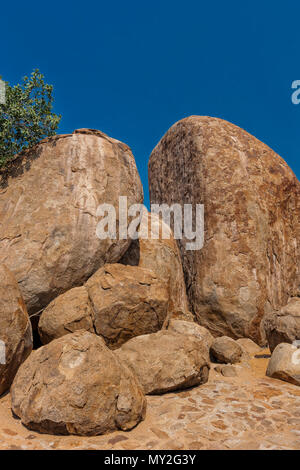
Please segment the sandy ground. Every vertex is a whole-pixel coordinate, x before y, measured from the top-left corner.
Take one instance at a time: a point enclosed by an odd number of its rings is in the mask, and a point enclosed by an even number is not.
[[[107,435],[94,437],[56,436],[36,433],[25,428],[20,421],[12,416],[10,405],[10,395],[8,394],[0,399],[0,449],[130,449],[165,450],[202,449],[300,449],[300,388],[278,380],[271,379],[265,376],[268,360],[263,358],[252,358],[249,362],[237,367],[238,377],[225,377],[211,369],[210,378],[207,384],[184,391],[158,396],[149,396],[146,419],[130,432],[117,432]]]

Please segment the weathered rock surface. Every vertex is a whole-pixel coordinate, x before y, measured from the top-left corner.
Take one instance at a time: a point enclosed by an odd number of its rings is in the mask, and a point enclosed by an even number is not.
[[[94,325],[96,333],[102,336],[109,347],[114,348],[120,347],[125,342],[131,338],[148,333],[153,333],[161,329],[168,312],[169,291],[167,285],[150,270],[138,267],[113,264],[102,267],[87,281],[86,285],[94,314]]]
[[[200,340],[206,344],[208,351],[214,341],[214,339],[210,332],[205,328],[195,323],[179,320],[174,319],[170,321],[168,327],[168,331],[173,331],[179,334],[186,335],[190,335],[195,337]]]
[[[0,265],[0,396],[8,390],[20,365],[28,356],[32,349],[32,334],[31,325],[23,298],[17,283],[13,275],[5,265]]]
[[[89,298],[87,289],[83,286],[74,288],[59,296],[49,304],[42,314],[39,321],[39,333],[42,343],[46,344],[55,339],[76,331],[82,329],[94,333],[93,318],[93,312]]]
[[[169,226],[161,220],[157,214],[148,213],[146,209],[144,210],[139,229],[139,238],[133,241],[120,262],[126,265],[130,265],[137,266],[153,270],[163,281],[169,283],[170,292],[169,307],[169,311],[179,311],[188,312],[188,305],[185,285],[180,253],[177,243]]]
[[[214,370],[219,373],[225,377],[234,377],[238,376],[236,367],[230,364],[226,364],[228,365],[222,365],[216,366]]]
[[[241,346],[235,341],[229,337],[223,336],[215,339],[212,344],[210,348],[210,354],[217,362],[234,364],[235,363],[240,362],[243,354],[243,350]]]
[[[119,261],[129,245],[131,240],[100,240],[96,235],[96,227],[101,219],[95,214],[100,203],[111,203],[116,209],[118,222],[119,195],[128,196],[128,205],[143,202],[142,187],[133,156],[128,146],[97,131],[81,129],[71,134],[52,137],[44,140],[34,147],[18,157],[8,169],[0,174],[0,262],[6,264],[15,274],[30,313],[39,311],[60,294],[73,287],[82,285],[98,268],[106,263]]]
[[[300,340],[300,297],[289,298],[288,304],[278,311],[268,315],[264,319],[263,323],[271,352],[275,349],[278,344],[283,343],[291,343],[296,340]]]
[[[119,347],[130,338],[140,335],[155,332],[161,329],[168,313],[169,290],[167,285],[150,270],[132,266],[127,266],[116,264],[107,264],[96,272],[82,287],[72,289],[54,300],[42,313],[39,324],[39,331],[42,342],[46,343],[62,336],[81,327],[102,336],[109,347],[113,349]]]
[[[236,340],[236,341],[245,351],[245,352],[251,356],[253,356],[261,352],[261,348],[254,342],[251,339],[247,338],[241,338]]]
[[[146,394],[160,394],[175,390],[180,390],[204,383],[208,380],[209,370],[209,362],[208,351],[205,343],[194,336],[179,334],[173,331],[163,330],[156,333],[137,337],[130,340],[119,349],[114,352],[136,375]]]
[[[150,203],[204,204],[205,225],[204,246],[201,250],[189,251],[185,249],[187,240],[179,240],[189,302],[198,322],[217,335],[225,334],[234,338],[249,337],[259,344],[265,343],[264,332],[260,322],[264,315],[286,304],[289,296],[300,295],[300,183],[286,163],[274,151],[243,130],[230,123],[216,118],[192,116],[173,125],[152,152],[149,163]]]
[[[11,391],[13,412],[21,418],[23,424],[29,428],[43,433],[60,434],[97,435],[113,431],[117,429],[128,430],[132,428],[142,420],[145,414],[146,402],[141,388],[134,376],[105,345],[104,341],[94,334],[82,330],[53,341],[49,344],[33,352],[20,368],[13,383]]]
[[[267,368],[267,376],[289,382],[295,385],[300,386],[300,349],[293,345],[286,343],[279,343],[273,352]]]

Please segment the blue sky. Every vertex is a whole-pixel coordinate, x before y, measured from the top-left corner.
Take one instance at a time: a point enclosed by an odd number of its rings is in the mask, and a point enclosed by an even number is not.
[[[300,179],[300,104],[296,106],[291,103],[291,82],[300,78],[300,2],[242,1],[148,1],[59,1],[43,2],[30,0],[0,3],[1,45],[0,75],[13,85],[37,66],[55,88],[55,111],[63,115],[59,132],[65,133],[81,127],[97,128],[126,143],[132,148],[144,186],[146,200],[148,204],[147,163],[152,149],[171,125],[178,120],[192,114],[216,116],[235,123],[269,145],[283,157]]]

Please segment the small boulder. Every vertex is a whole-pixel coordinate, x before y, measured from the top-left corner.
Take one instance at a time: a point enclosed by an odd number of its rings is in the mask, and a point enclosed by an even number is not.
[[[278,344],[272,354],[271,358],[269,362],[266,374],[267,376],[285,381],[300,386],[300,349],[293,345],[286,343]]]
[[[216,362],[223,363],[228,363],[233,364],[238,362],[242,359],[243,351],[242,347],[234,340],[226,336],[222,336],[215,339],[212,344],[210,349],[210,353],[212,357]]]
[[[180,390],[207,382],[209,373],[209,359],[207,347],[205,342],[191,335],[185,335],[179,334],[174,331],[162,330],[156,333],[137,337],[130,340],[114,353],[135,373],[143,387],[145,394],[161,394],[176,390]]]
[[[82,329],[94,333],[92,310],[88,295],[88,291],[84,286],[80,287],[74,288],[59,296],[49,304],[47,308],[43,312],[40,318],[39,325],[39,333],[42,343],[46,344],[55,339],[76,331]]]
[[[235,377],[239,374],[237,374],[237,370],[235,366],[228,364],[226,365],[219,365],[215,367],[215,371],[219,373],[225,377]]]
[[[214,341],[214,338],[210,332],[205,328],[195,323],[188,321],[178,320],[173,318],[169,323],[168,327],[168,331],[173,331],[180,334],[193,336],[202,341],[207,345],[208,351]]]
[[[87,281],[86,286],[92,306],[94,319],[94,327],[97,334],[102,336],[110,348],[114,349],[119,347],[131,338],[141,335],[155,332],[161,329],[168,312],[169,291],[167,286],[153,271],[135,266],[125,266],[121,264],[110,264],[100,269]]]
[[[20,365],[28,356],[32,350],[32,332],[31,325],[23,298],[17,283],[13,275],[5,265],[0,265],[0,396],[8,390]]]
[[[265,317],[263,323],[269,345],[271,352],[275,349],[278,344],[283,343],[293,343],[294,340],[300,339],[300,297],[291,297],[286,306],[282,307],[280,310]]]
[[[106,346],[102,338],[82,330],[57,339],[33,352],[20,368],[13,383],[11,391],[13,412],[21,419],[23,424],[30,429],[43,433],[68,435],[73,434],[87,436],[98,435],[114,431],[118,429],[129,430],[139,423],[145,416],[146,401],[140,385],[132,373]]]

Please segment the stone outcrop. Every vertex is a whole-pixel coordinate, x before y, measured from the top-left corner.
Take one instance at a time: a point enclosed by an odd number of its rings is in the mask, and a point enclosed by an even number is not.
[[[200,250],[186,250],[186,237],[179,241],[188,297],[191,308],[198,322],[212,331],[216,335],[227,335],[235,338],[248,337],[263,345],[266,341],[261,323],[263,316],[286,304],[289,296],[298,296],[300,291],[300,183],[285,161],[268,147],[243,130],[230,123],[216,118],[192,116],[173,125],[152,152],[149,163],[150,203],[163,204],[204,204],[204,247]]]
[[[210,354],[214,360],[220,363],[225,363],[234,364],[241,361],[243,353],[242,347],[235,341],[229,337],[223,336],[215,339],[212,344],[210,348]]]
[[[91,333],[82,330],[53,341],[49,344],[33,352],[20,368],[13,383],[11,391],[13,412],[21,418],[23,424],[29,428],[42,433],[57,434],[73,434],[89,436],[107,433],[118,429],[123,430],[129,430],[139,423],[145,415],[146,403],[141,387],[134,376],[105,345],[103,339]]]
[[[14,272],[21,289],[29,312],[34,313],[48,305],[55,297],[73,287],[82,285],[97,269],[106,263],[117,262],[130,245],[130,240],[109,239],[101,240],[96,236],[96,228],[101,219],[97,214],[97,207],[103,203],[112,204],[116,209],[118,225],[119,196],[128,196],[128,205],[143,202],[143,191],[134,158],[128,146],[100,132],[87,129],[81,129],[67,135],[59,135],[43,140],[36,146],[16,158],[8,168],[0,176],[0,262],[5,264]]]
[[[126,265],[132,265],[153,270],[159,278],[165,282],[169,283],[170,294],[169,305],[169,312],[176,311],[188,312],[188,305],[180,253],[177,243],[169,226],[161,220],[157,214],[148,213],[146,208],[143,213],[139,229],[139,238],[133,241],[120,262]]]
[[[300,386],[300,349],[293,345],[286,343],[281,343],[276,346],[273,352],[267,368],[267,376],[285,381]]]
[[[266,316],[263,322],[267,338],[271,352],[275,349],[278,344],[283,343],[292,343],[296,340],[300,340],[300,297],[289,298],[288,303],[278,311]]]
[[[17,283],[13,275],[5,265],[0,265],[0,396],[8,390],[20,365],[28,356],[32,349],[32,334],[31,325],[23,298]]]
[[[112,349],[119,347],[130,338],[143,334],[156,332],[161,329],[168,313],[169,294],[168,285],[164,283],[150,270],[133,266],[127,266],[116,264],[107,264],[96,272],[82,287],[73,289],[55,299],[42,313],[39,324],[39,329],[41,340],[46,343],[81,327],[89,331],[93,331],[104,338],[107,345]]]
[[[180,390],[205,383],[208,379],[209,371],[209,363],[208,350],[204,341],[200,340],[194,336],[181,334],[167,330],[163,330],[156,333],[137,337],[130,340],[114,353],[134,372],[142,386],[146,394],[161,394],[176,390]]]

